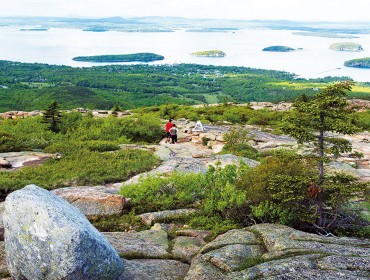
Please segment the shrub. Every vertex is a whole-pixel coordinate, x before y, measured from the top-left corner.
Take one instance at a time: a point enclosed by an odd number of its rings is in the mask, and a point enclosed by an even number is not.
[[[168,177],[149,177],[141,179],[139,183],[126,186],[122,188],[120,193],[126,197],[130,197],[132,200],[131,204],[135,213],[140,213],[173,209],[177,209],[187,207],[194,207],[195,203],[200,201],[205,198],[206,193],[205,188],[206,182],[203,174],[189,174],[175,173]]]

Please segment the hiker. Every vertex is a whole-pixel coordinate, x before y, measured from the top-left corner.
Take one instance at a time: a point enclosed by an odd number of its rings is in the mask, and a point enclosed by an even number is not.
[[[166,138],[165,143],[167,143],[171,141],[171,137],[170,130],[173,126],[172,121],[172,119],[168,119],[170,120],[166,123],[165,132],[166,130]]]
[[[171,144],[173,144],[177,143],[177,139],[178,129],[177,129],[175,124],[174,123],[172,127],[171,127],[169,131],[171,135],[171,140],[172,140]]]

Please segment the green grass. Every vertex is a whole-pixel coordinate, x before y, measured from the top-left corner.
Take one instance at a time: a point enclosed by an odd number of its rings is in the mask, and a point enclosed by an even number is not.
[[[208,104],[214,104],[219,102],[219,100],[217,96],[217,95],[204,94],[204,96]]]
[[[0,172],[0,184],[1,188],[0,192],[5,193],[21,188],[29,184],[35,184],[46,189],[53,189],[61,187],[89,185],[99,185],[112,182],[118,182],[123,181],[139,173],[150,170],[160,162],[150,152],[138,150],[122,150],[115,152],[107,152],[103,153],[84,150],[78,152],[69,154],[58,160],[53,158],[49,159],[42,165],[35,167],[25,167],[19,170],[11,172]]]

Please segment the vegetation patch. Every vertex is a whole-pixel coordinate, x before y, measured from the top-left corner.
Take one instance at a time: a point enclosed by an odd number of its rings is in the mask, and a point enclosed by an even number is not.
[[[344,62],[344,65],[348,67],[363,68],[370,68],[370,57],[365,57],[367,58],[362,58],[350,60]]]
[[[210,50],[208,51],[199,51],[191,53],[192,56],[203,57],[223,57],[227,55],[222,51],[220,50]]]
[[[110,55],[106,55],[86,56],[82,56],[74,57],[73,59],[74,61],[89,62],[150,62],[154,61],[163,60],[164,56],[152,53],[136,53],[134,54],[130,54]]]
[[[350,42],[340,42],[342,43],[337,43],[331,44],[329,48],[330,50],[339,51],[350,51],[354,52],[363,51],[363,49],[361,45],[356,43]]]
[[[266,48],[262,49],[262,51],[279,52],[287,52],[294,51],[295,49],[290,47],[284,46],[268,46],[270,47],[264,47]]]

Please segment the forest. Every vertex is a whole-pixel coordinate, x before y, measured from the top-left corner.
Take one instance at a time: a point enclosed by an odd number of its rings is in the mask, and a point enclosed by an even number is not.
[[[292,101],[303,94],[311,96],[328,83],[338,81],[351,79],[347,77],[329,77],[317,79],[302,79],[289,72],[247,68],[189,64],[167,65],[115,65],[77,68],[36,63],[23,63],[7,61],[0,61],[0,112],[15,110],[29,111],[44,108],[53,101],[57,101],[61,109],[73,109],[79,107],[90,109],[109,109],[116,105],[120,106],[124,109],[131,109],[146,106],[157,106],[165,104],[181,104],[192,105],[197,104],[230,102],[243,103],[254,101],[269,101],[273,102]],[[348,97],[370,99],[370,83],[356,83]]]

